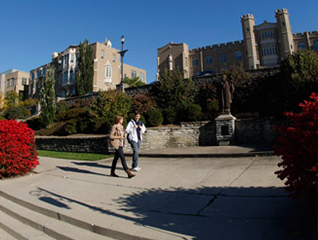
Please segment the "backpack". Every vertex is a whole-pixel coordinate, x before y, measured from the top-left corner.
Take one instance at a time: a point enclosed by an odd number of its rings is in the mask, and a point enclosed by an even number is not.
[[[130,145],[131,143],[131,142],[129,138],[129,134],[127,134],[127,141]]]

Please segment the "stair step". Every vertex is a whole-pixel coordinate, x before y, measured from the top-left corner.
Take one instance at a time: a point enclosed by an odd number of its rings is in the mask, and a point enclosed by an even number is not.
[[[16,240],[16,238],[15,238],[7,232],[5,231],[0,227],[0,232],[1,240]]]
[[[43,232],[25,224],[19,221],[8,214],[4,213],[5,212],[0,211],[0,219],[1,219],[0,223],[0,227],[9,234],[10,234],[12,238],[10,239],[29,240],[54,240],[54,238],[50,237]],[[1,235],[1,240],[4,238]]]
[[[12,235],[18,239],[32,239],[36,240],[41,239],[45,240],[47,239],[70,240],[86,240],[90,239],[99,240],[108,240],[113,239],[90,231],[56,219],[31,210],[7,199],[1,196],[0,197],[0,227],[4,229]],[[9,215],[11,221],[7,221]],[[44,238],[47,236],[49,238]]]

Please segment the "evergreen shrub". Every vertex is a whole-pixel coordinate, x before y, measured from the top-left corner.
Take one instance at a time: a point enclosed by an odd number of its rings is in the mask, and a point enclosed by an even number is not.
[[[155,109],[148,111],[146,114],[146,118],[147,124],[149,127],[153,127],[161,125],[163,121],[163,116],[160,110]]]
[[[176,122],[177,118],[177,113],[176,109],[172,108],[167,108],[163,110],[164,124],[172,124]]]

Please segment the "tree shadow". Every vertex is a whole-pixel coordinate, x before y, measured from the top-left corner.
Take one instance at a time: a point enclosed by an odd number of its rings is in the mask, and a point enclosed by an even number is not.
[[[198,189],[184,189],[180,188],[164,190],[165,189],[153,189],[124,196],[115,201],[121,206],[121,211],[131,212],[140,217],[138,223],[174,233],[189,235],[194,239],[265,239],[277,240],[288,239],[314,239],[315,235],[315,226],[316,212],[314,208],[301,199],[289,199],[282,188],[264,188],[260,187],[242,188],[228,187],[224,188],[210,187],[203,187]]]
[[[156,189],[140,189],[113,200],[120,211],[105,210],[103,206],[89,204],[74,198],[67,197],[38,187],[39,199],[53,205],[58,201],[65,203],[62,207],[70,209],[66,202],[78,204],[100,214],[106,214],[130,221],[149,228],[153,231],[162,231],[172,235],[178,235],[180,239],[215,240],[239,239],[250,240],[283,240],[288,239],[307,240],[315,238],[316,211],[315,207],[309,205],[302,199],[294,199],[288,198],[283,187],[204,187],[189,189],[182,188]],[[181,238],[179,234],[189,236]],[[52,202],[49,198],[57,200]]]

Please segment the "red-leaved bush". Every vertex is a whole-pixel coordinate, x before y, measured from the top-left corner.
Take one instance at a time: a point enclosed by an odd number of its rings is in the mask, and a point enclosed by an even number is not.
[[[289,126],[285,126],[277,127],[276,130],[279,135],[278,141],[274,148],[274,154],[281,156],[282,160],[277,166],[284,168],[274,173],[282,180],[287,179],[285,182],[286,190],[291,193],[291,196],[298,197],[303,196],[309,200],[315,200],[317,196],[318,171],[318,94],[312,93],[310,97],[312,101],[305,101],[299,105],[302,109],[302,113],[296,113],[288,112],[284,113],[287,118],[290,122]]]
[[[19,175],[22,175],[28,172],[34,168],[39,164],[38,160],[38,154],[36,148],[34,135],[34,131],[27,127],[27,124],[25,123],[18,122],[14,120],[0,120],[0,178],[7,178]]]

